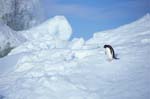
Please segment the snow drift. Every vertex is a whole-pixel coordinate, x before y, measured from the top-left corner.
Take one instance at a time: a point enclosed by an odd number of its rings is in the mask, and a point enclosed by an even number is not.
[[[10,66],[11,62],[8,64],[9,70],[5,67],[4,73],[1,69],[0,82],[0,97],[7,99],[34,99],[32,98],[41,99],[148,99],[150,96],[150,78],[149,80],[150,70],[150,38],[150,16],[148,13],[147,15],[133,23],[115,29],[102,32],[95,33],[93,37],[86,42],[82,39],[75,39],[72,41],[67,41],[71,34],[71,28],[67,26],[65,30],[70,32],[65,32],[67,36],[62,36],[63,30],[58,27],[64,26],[63,22],[60,20],[65,18],[63,17],[55,17],[53,22],[52,20],[45,23],[38,27],[32,29],[28,31],[22,31],[22,34],[29,40],[16,48],[4,59],[0,60],[0,66],[3,66],[6,60],[9,62],[13,59],[12,66]],[[105,44],[111,44],[114,48],[120,59],[116,61],[108,62],[105,56],[103,46]],[[53,37],[57,35],[55,39]],[[53,48],[52,45],[56,45]],[[16,62],[15,66],[13,64]],[[50,29],[50,32],[47,31]]]

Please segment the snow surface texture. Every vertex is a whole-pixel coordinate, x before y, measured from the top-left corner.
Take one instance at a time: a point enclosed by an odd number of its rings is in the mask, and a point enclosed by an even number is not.
[[[47,26],[37,27],[30,30],[30,32],[23,31],[24,36],[29,40],[16,48],[6,57],[0,59],[0,98],[9,99],[75,99],[150,99],[150,78],[149,80],[150,71],[150,15],[148,14],[141,19],[137,21],[127,25],[119,27],[119,28],[107,31],[95,33],[93,37],[89,40],[85,42],[82,38],[79,39],[75,39],[71,41],[67,41],[70,36],[70,32],[66,31],[67,35],[66,38],[62,36],[63,40],[62,41],[61,36],[56,36],[55,39],[50,35],[54,32],[55,37],[56,32],[54,28],[58,28],[55,22],[50,21],[50,23],[53,27],[50,29],[54,30],[49,33],[45,34],[46,33],[49,22],[46,22]],[[108,62],[105,55],[103,45],[106,44],[111,44],[114,48],[120,59]],[[59,17],[55,17],[54,20],[56,19]],[[29,35],[34,39],[32,40]]]
[[[2,57],[8,54],[11,50],[12,49],[20,44],[25,41],[25,38],[21,35],[11,29],[7,26],[3,24],[0,23],[0,57]]]
[[[1,57],[6,55],[11,49],[17,46],[21,43],[27,41],[27,42],[17,48],[18,49],[20,48],[19,52],[20,51],[28,50],[29,51],[34,49],[35,50],[39,50],[39,48],[45,49],[52,48],[60,48],[65,47],[68,42],[67,40],[71,38],[70,37],[72,33],[72,29],[70,25],[64,16],[57,16],[53,18],[34,28],[28,29],[30,30],[20,31],[14,31],[10,28],[7,26],[3,24],[1,25],[0,23],[0,29],[1,27],[0,34],[0,55]],[[10,49],[8,52],[7,49]],[[12,52],[15,52],[16,48],[15,50]],[[4,51],[6,50],[7,52]],[[18,50],[17,51],[18,53]]]

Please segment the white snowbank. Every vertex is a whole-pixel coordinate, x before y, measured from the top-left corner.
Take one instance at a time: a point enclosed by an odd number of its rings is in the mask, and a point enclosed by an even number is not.
[[[72,33],[72,29],[70,25],[64,16],[55,16],[55,17],[51,19],[36,27],[26,31],[22,31],[21,33],[27,38],[25,39],[32,40],[37,40],[42,39],[46,40],[57,39],[65,40],[69,40]]]
[[[42,50],[57,48],[67,48],[68,44],[68,40],[69,40],[72,33],[72,29],[66,18],[63,16],[55,16],[55,17],[51,19],[36,27],[32,28],[29,30],[19,32],[19,34],[22,34],[27,40],[26,42],[12,51],[9,55],[15,54],[23,52],[37,51]]]
[[[105,31],[94,33],[93,38],[92,38],[89,40],[88,40],[86,44],[92,45],[97,44],[102,45],[107,44],[116,45],[125,44],[133,41],[134,42],[133,40],[138,40],[139,37],[140,39],[140,36],[138,35],[145,33],[145,32],[149,34],[150,22],[150,14],[145,15],[143,18],[142,18],[137,21],[134,22],[120,27],[112,30]],[[136,38],[137,36],[138,38]]]
[[[85,42],[83,38],[78,38],[80,39],[77,38],[73,39],[70,43],[70,44],[69,48],[74,49],[82,49],[82,47],[83,47]]]
[[[150,73],[150,60],[150,45],[149,41],[150,35],[150,19],[149,14],[141,19],[135,22],[121,27],[116,29],[97,33],[90,40],[86,42],[82,39],[76,39],[70,42],[63,38],[63,40],[50,38],[52,34],[48,34],[45,38],[45,30],[43,37],[40,33],[44,29],[44,24],[41,31],[39,27],[34,29],[28,30],[31,32],[23,32],[26,37],[30,41],[28,41],[17,48],[12,52],[14,55],[21,55],[21,57],[11,71],[12,72],[4,73],[6,75],[0,75],[0,97],[4,97],[7,99],[65,99],[148,99],[150,96],[149,91],[150,93],[150,81],[149,77]],[[114,48],[120,59],[109,62],[106,60],[103,47],[104,44],[111,44]],[[21,53],[26,52],[23,56],[20,54],[15,53]],[[12,54],[10,54],[6,60],[10,58]],[[19,58],[14,57],[14,61]],[[2,61],[1,63],[5,62],[5,60]]]

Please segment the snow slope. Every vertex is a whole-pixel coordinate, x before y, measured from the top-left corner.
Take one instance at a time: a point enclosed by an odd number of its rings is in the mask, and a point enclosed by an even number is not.
[[[0,57],[2,57],[9,53],[9,51],[13,48],[18,46],[25,41],[25,38],[23,36],[18,33],[14,31],[10,28],[4,24],[0,23]]]
[[[22,36],[25,37],[27,41],[21,45],[17,48],[13,50],[10,54],[16,54],[22,52],[31,52],[49,49],[56,48],[66,48],[69,43],[68,41],[70,38],[72,33],[72,29],[69,23],[65,17],[63,16],[56,16],[53,18],[48,20],[42,24],[28,30],[24,31],[21,31],[17,33],[24,35]]]
[[[75,39],[71,41],[72,42],[67,41],[69,37],[58,36],[54,39],[49,39],[52,32],[57,33],[53,31],[45,36],[41,36],[42,33],[45,34],[45,28],[41,28],[35,29],[29,32],[23,32],[28,39],[30,40],[15,49],[5,58],[0,60],[0,66],[4,65],[4,61],[11,61],[13,57],[15,62],[12,62],[13,65],[16,61],[15,65],[10,66],[11,62],[8,64],[9,70],[5,68],[4,73],[1,69],[0,82],[0,97],[7,99],[34,99],[32,98],[41,99],[149,99],[150,95],[150,81],[149,77],[150,73],[150,33],[150,16],[148,13],[147,15],[133,23],[115,29],[102,32],[95,33],[93,37],[86,42],[82,39]],[[111,44],[114,48],[120,59],[108,62],[104,53],[103,44]],[[47,42],[47,40],[52,41],[54,43]],[[35,40],[30,39],[29,35],[34,39]],[[56,45],[53,48],[52,45]]]

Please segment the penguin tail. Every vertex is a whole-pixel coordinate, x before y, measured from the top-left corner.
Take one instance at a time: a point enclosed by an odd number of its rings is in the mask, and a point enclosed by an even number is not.
[[[118,54],[115,54],[113,57],[114,59],[119,60],[119,58],[117,58]]]
[[[119,57],[118,59],[115,55],[113,58],[117,60],[119,59]]]

